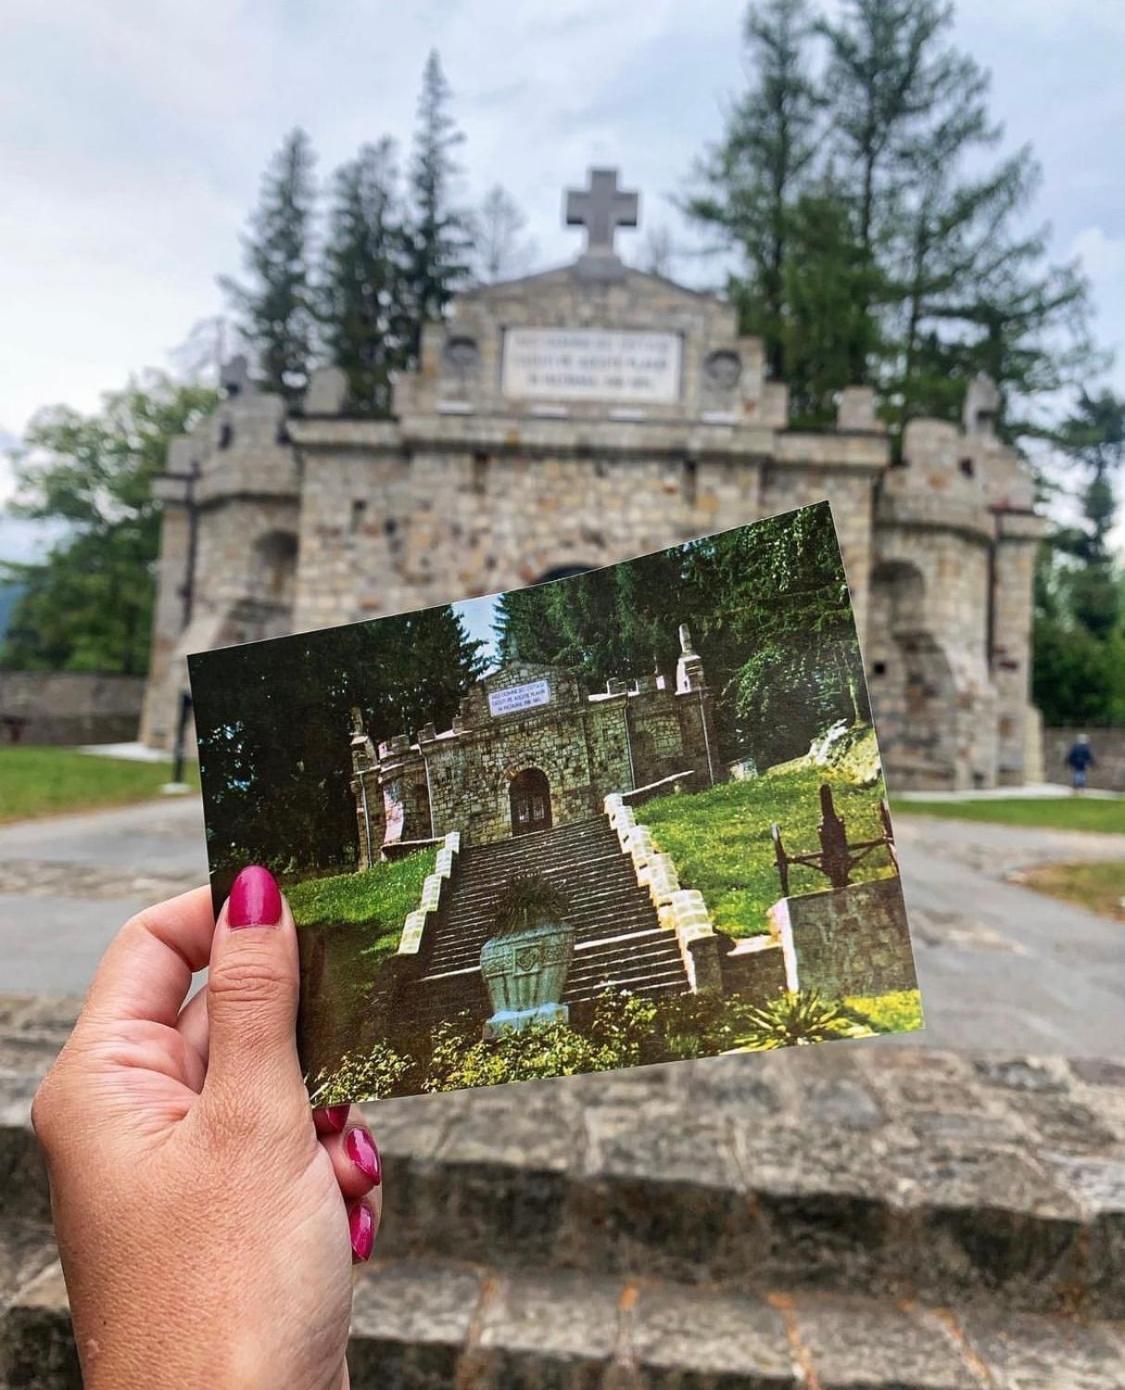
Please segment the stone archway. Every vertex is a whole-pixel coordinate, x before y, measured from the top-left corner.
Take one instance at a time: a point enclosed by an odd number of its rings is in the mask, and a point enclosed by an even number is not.
[[[550,784],[545,772],[536,767],[528,767],[516,774],[509,783],[509,799],[512,835],[516,836],[550,829],[553,823]]]

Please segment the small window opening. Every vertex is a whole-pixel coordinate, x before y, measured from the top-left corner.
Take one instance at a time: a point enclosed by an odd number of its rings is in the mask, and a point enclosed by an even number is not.
[[[962,457],[959,464],[961,473],[966,477],[971,478],[975,476],[975,469],[974,460],[970,457]]]

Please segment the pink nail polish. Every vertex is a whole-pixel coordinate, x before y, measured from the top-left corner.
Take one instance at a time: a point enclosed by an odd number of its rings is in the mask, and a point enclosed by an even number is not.
[[[345,1150],[355,1165],[375,1187],[381,1183],[381,1166],[377,1148],[373,1140],[366,1130],[357,1128],[350,1131],[345,1138]]]
[[[364,1202],[359,1202],[349,1211],[349,1221],[350,1237],[353,1254],[353,1262],[362,1262],[367,1260],[372,1252],[374,1240],[374,1217],[370,1208]]]
[[[262,866],[253,865],[243,869],[235,879],[230,892],[228,907],[228,923],[233,928],[252,926],[277,926],[282,914],[282,901],[280,891],[276,881],[270,872]]]
[[[349,1105],[340,1105],[315,1109],[314,1114],[314,1124],[318,1133],[325,1134],[333,1134],[342,1132],[346,1124],[350,1109]]]

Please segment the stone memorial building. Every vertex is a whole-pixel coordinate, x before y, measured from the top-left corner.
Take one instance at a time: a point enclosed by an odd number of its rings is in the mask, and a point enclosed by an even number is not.
[[[587,190],[567,196],[567,222],[585,227],[586,248],[573,264],[461,294],[445,321],[425,327],[419,367],[395,381],[393,419],[349,417],[339,370],[320,369],[296,412],[254,386],[240,362],[225,375],[225,397],[212,416],[173,444],[161,490],[164,513],[151,671],[142,734],[154,746],[171,742],[188,652],[518,587],[583,567],[598,566],[828,497],[840,535],[891,787],[957,788],[1017,783],[1039,776],[1038,725],[1028,702],[1032,562],[1042,524],[1032,511],[1032,486],[1018,458],[994,433],[996,393],[983,377],[967,389],[963,428],[924,418],[909,423],[897,463],[867,387],[842,390],[834,430],[790,428],[785,382],[768,380],[760,340],[739,336],[736,310],[723,299],[626,266],[615,250],[617,228],[637,225],[638,197],[619,190],[615,171],[594,170]]]
[[[357,723],[351,743],[361,868],[375,862],[383,851],[459,831],[466,848],[600,816],[605,796],[664,781],[697,791],[725,779],[726,769],[719,759],[711,696],[686,626],[680,628],[681,653],[674,678],[648,674],[632,683],[612,679],[604,692],[587,695],[569,671],[515,659],[477,682],[463,699],[451,730],[438,732],[432,723],[418,731],[416,742],[405,732],[376,745]]]

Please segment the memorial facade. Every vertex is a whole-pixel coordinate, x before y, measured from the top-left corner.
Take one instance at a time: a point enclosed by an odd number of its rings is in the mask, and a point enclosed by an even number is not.
[[[1028,702],[1032,558],[1044,525],[1032,510],[1032,484],[1016,454],[995,437],[995,393],[984,378],[967,386],[963,427],[921,418],[908,424],[896,464],[869,388],[842,390],[835,429],[813,432],[789,427],[786,384],[768,379],[760,340],[739,335],[735,308],[722,299],[628,267],[614,249],[615,230],[637,221],[636,198],[620,190],[613,171],[595,170],[589,188],[568,197],[567,221],[586,228],[587,246],[574,264],[469,291],[454,301],[446,321],[425,327],[419,367],[395,381],[393,419],[371,420],[348,415],[343,377],[334,367],[317,371],[299,412],[257,389],[236,363],[215,414],[173,445],[161,491],[164,515],[152,663],[143,724],[145,741],[165,747],[172,740],[187,652],[497,591],[622,559],[828,497],[839,532],[891,787],[957,788],[1021,782],[1039,776],[1036,717]]]
[[[587,693],[567,669],[526,663],[517,657],[476,683],[461,702],[453,727],[439,732],[434,725],[374,742],[357,721],[351,745],[360,868],[402,847],[457,831],[468,848],[599,816],[606,795],[661,783],[699,791],[726,779],[726,769],[719,758],[711,694],[686,627],[680,629],[681,652],[675,673],[611,680],[604,691]]]

